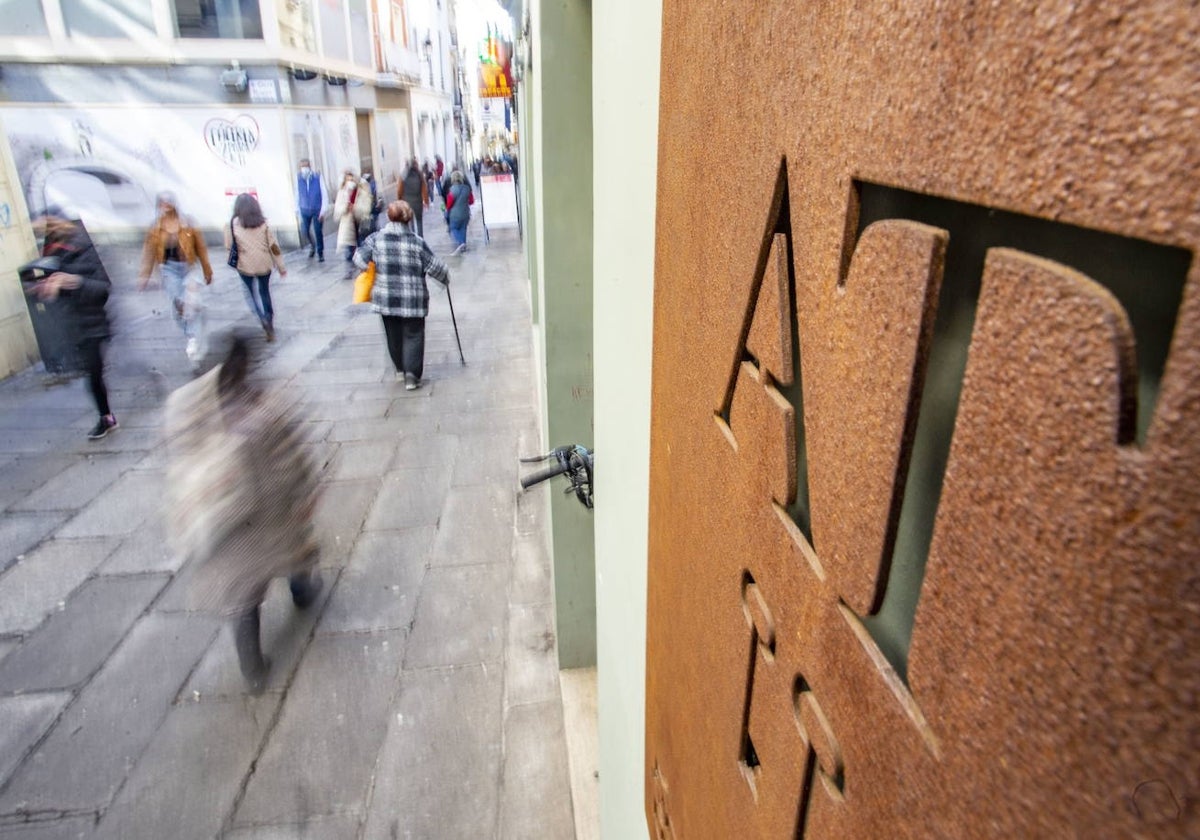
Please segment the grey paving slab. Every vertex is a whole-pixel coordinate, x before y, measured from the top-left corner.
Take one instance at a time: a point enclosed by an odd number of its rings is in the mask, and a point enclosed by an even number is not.
[[[56,533],[60,537],[77,537],[119,535],[126,535],[137,529],[150,515],[158,510],[161,503],[164,482],[160,473],[148,471],[130,471],[123,476]]]
[[[476,486],[452,487],[448,494],[431,555],[431,565],[436,566],[461,565],[484,563],[506,563],[511,559],[515,510],[514,488],[485,484]]]
[[[575,830],[561,701],[553,700],[542,703],[508,708],[504,728],[504,756],[501,790],[500,840],[575,840]]]
[[[362,813],[379,748],[387,728],[387,712],[395,685],[403,639],[402,633],[388,633],[369,636],[331,636],[316,639],[310,647],[292,685],[280,717],[248,783],[245,796],[235,815],[235,825],[277,824],[324,814]]]
[[[248,773],[279,702],[278,694],[220,704],[184,703],[172,708],[97,828],[95,840],[124,840],[128,838],[170,838],[174,840],[207,840],[217,835]]]
[[[476,665],[460,668],[404,672],[380,757],[363,840],[391,840],[395,838],[493,838],[497,819],[501,752],[501,673]]]
[[[549,508],[551,493],[545,489],[544,483],[528,490],[519,490],[516,495],[517,512],[516,521],[516,532],[520,536],[546,533],[546,524],[549,519]]]
[[[328,479],[335,481],[378,477],[386,470],[394,455],[394,447],[385,441],[373,442],[345,443],[338,446],[337,453],[330,467]]]
[[[34,547],[66,520],[67,513],[5,513],[0,519],[0,570],[5,569],[29,550]]]
[[[398,419],[413,422],[423,422],[430,430],[434,429],[439,417],[439,406],[428,400],[419,400],[396,397],[391,402],[386,415],[388,419]]]
[[[389,447],[397,443],[404,428],[394,420],[384,419],[334,421],[328,440],[340,443],[351,442],[375,442]]]
[[[35,430],[45,427],[47,414],[44,409],[20,407],[6,409],[0,416],[0,430],[10,431],[15,430]],[[81,404],[75,411],[63,417],[63,426],[75,426],[81,422],[90,422],[94,424],[96,419],[94,410],[88,410]]]
[[[412,574],[420,574],[426,566],[436,530],[433,526],[423,526],[405,530],[368,532],[361,535],[355,544],[346,568],[348,572],[360,573],[385,582],[400,583],[412,579]]]
[[[95,822],[94,816],[60,819],[46,820],[6,826],[0,826],[0,838],[7,840],[84,840],[91,837]]]
[[[106,805],[159,727],[183,681],[217,632],[214,622],[193,618],[151,614],[141,621],[57,723],[46,738],[16,772],[9,785],[0,796],[0,814],[95,810]]]
[[[18,456],[4,456],[9,460],[0,470],[0,509],[4,509],[23,499],[30,493],[76,462],[76,456],[65,454],[37,453],[32,455]]]
[[[391,467],[398,470],[405,469],[435,468],[444,473],[451,475],[459,451],[458,438],[454,436],[419,430],[410,431],[407,427],[400,437]]]
[[[439,429],[450,434],[464,435],[490,433],[509,433],[515,437],[519,430],[528,422],[529,409],[501,409],[499,410],[475,411],[443,414],[439,418]]]
[[[317,817],[300,823],[269,825],[239,828],[221,835],[221,840],[358,840],[361,818],[355,815],[341,816]]]
[[[330,597],[330,603],[323,615],[317,633],[356,633],[408,629],[414,614],[419,584],[424,572],[424,568],[415,570],[408,581],[397,583],[381,580],[380,576],[349,572],[343,573]]]
[[[46,617],[60,608],[70,594],[92,574],[114,550],[117,540],[100,538],[75,540],[46,540],[0,577],[0,633],[27,633],[39,625]]]
[[[362,480],[326,482],[322,484],[322,496],[315,513],[313,523],[321,552],[320,563],[324,566],[344,564],[361,529],[368,512],[379,493],[380,481],[375,478]]]
[[[555,616],[553,602],[539,605],[514,605],[509,609],[505,657],[505,705],[509,707],[521,704],[545,702],[558,699],[560,695],[554,623]]]
[[[318,443],[327,440],[334,427],[334,423],[326,420],[306,422],[301,424],[301,432],[304,442],[309,443]]]
[[[19,649],[0,662],[0,692],[11,693],[70,687],[80,683],[96,671],[167,582],[166,576],[96,577],[79,588],[62,611],[56,612],[25,640]]]
[[[316,388],[349,385],[358,385],[382,381],[385,372],[381,364],[370,364],[339,370],[306,370],[301,373],[300,380],[305,387]]]
[[[0,698],[0,786],[6,781],[25,754],[48,729],[72,697],[68,691]]]
[[[437,525],[448,488],[449,476],[444,469],[432,468],[395,470],[384,477],[380,490],[368,516],[364,527],[366,531],[403,529],[423,525]]]
[[[514,545],[512,575],[509,599],[511,604],[538,604],[551,602],[554,596],[551,564],[545,534],[517,535]]]
[[[427,410],[435,410],[432,401],[436,398],[438,380],[431,375],[431,365],[428,347],[425,360],[426,369],[423,373],[422,387],[412,391],[406,390],[403,380],[395,379],[394,372],[385,375],[379,383],[357,387],[351,393],[351,398],[355,401],[371,399],[388,398],[394,401],[388,412],[389,419],[397,413],[393,410],[396,403],[404,403],[428,406]]]
[[[162,513],[154,513],[133,533],[123,538],[118,546],[100,569],[101,574],[115,574],[160,572],[173,573],[179,570],[184,559],[173,553],[166,542]]]
[[[304,610],[297,610],[292,602],[286,579],[273,581],[260,611],[260,643],[265,656],[272,661],[266,684],[267,691],[280,691],[287,685],[308,644],[313,629],[324,609],[325,602],[335,588],[336,578],[325,574],[325,587],[317,601]],[[245,695],[246,686],[239,669],[231,627],[226,624],[184,687],[180,695],[183,700],[215,701]]]
[[[8,637],[4,638],[0,638],[0,662],[10,653],[19,646],[19,640],[14,637]]]
[[[306,414],[311,420],[340,421],[376,421],[384,419],[393,399],[380,397],[375,399],[364,399],[355,401],[341,400],[334,402],[310,402],[305,407]]]
[[[503,651],[503,635],[506,612],[507,565],[493,564],[437,568],[431,568],[426,574],[405,659],[405,669],[411,669],[498,661]]]
[[[81,442],[86,442],[85,438],[73,431],[43,426],[36,429],[16,429],[0,430],[0,453],[34,453],[59,449],[73,449]]]
[[[516,436],[509,434],[468,435],[458,438],[459,444],[458,457],[455,462],[451,482],[452,486],[487,485],[492,484],[515,490],[518,485],[518,449]]]

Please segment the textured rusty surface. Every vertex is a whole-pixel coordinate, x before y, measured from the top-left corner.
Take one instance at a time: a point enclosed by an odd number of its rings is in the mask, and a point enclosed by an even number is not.
[[[1197,251],[1200,235],[1200,14],[1184,3],[809,4],[665,0],[655,309],[647,688],[646,807],[651,837],[1200,837],[1200,269],[1193,259],[1147,440],[1133,442],[1134,337],[1122,306],[1110,293],[1071,267],[1004,247],[988,251],[905,677],[895,672],[863,623],[883,593],[946,247],[945,233],[910,221],[877,222],[857,237],[856,179]],[[799,473],[811,494],[811,544],[789,514]],[[802,380],[803,436],[785,385]],[[793,339],[800,344],[800,371],[789,370]]]

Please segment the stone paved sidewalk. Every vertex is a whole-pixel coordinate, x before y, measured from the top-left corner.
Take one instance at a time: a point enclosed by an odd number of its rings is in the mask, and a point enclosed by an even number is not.
[[[324,266],[290,253],[288,278],[272,280],[278,334],[258,375],[276,385],[300,390],[307,401],[308,444],[321,468],[325,492],[317,518],[326,586],[318,603],[302,613],[292,608],[285,583],[276,581],[263,608],[263,645],[273,664],[267,692],[254,698],[244,692],[229,630],[211,618],[186,611],[178,560],[165,548],[160,520],[164,459],[159,437],[165,397],[192,375],[160,292],[135,293],[136,249],[101,247],[117,289],[110,305],[119,329],[108,356],[111,400],[122,429],[99,442],[84,439],[95,419],[82,380],[53,384],[33,370],[0,385],[0,838],[272,839],[573,838],[544,521],[544,495],[519,495],[516,455],[539,449],[528,310],[520,245],[514,232],[500,232],[487,247],[473,224],[471,251],[447,259],[467,367],[460,366],[444,291],[434,287],[427,327],[426,388],[408,393],[390,374],[378,317],[347,305],[351,288],[331,247]],[[217,278],[207,300],[211,328],[252,324],[236,276],[216,253]],[[428,239],[439,254],[452,250],[443,226],[432,224]]]

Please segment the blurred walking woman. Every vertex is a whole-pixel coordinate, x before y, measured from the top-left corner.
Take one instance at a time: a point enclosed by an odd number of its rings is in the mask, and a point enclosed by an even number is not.
[[[173,194],[164,191],[157,198],[158,217],[149,230],[145,239],[138,286],[140,290],[146,290],[155,267],[160,269],[170,313],[187,338],[187,355],[195,361],[199,346],[198,323],[192,312],[185,310],[186,278],[193,265],[199,263],[206,286],[212,283],[212,272],[203,235],[179,214],[177,202]]]
[[[446,197],[447,216],[451,237],[457,246],[454,253],[460,253],[466,250],[467,230],[471,215],[470,207],[474,202],[473,192],[460,171],[456,170],[451,174],[451,186]]]
[[[293,603],[302,610],[313,604],[322,586],[315,569],[318,553],[311,520],[319,492],[316,472],[304,446],[301,419],[287,390],[261,390],[248,379],[252,358],[250,341],[236,335],[222,364],[172,394],[166,406],[166,438],[169,452],[165,509],[168,540],[186,564],[189,606],[234,618],[234,637],[240,667],[250,689],[256,693],[264,689],[270,664],[261,651],[260,607],[273,577],[288,576]]]
[[[87,436],[92,440],[100,439],[119,426],[109,406],[107,390],[103,379],[104,345],[111,336],[110,324],[105,309],[111,288],[111,283],[93,243],[82,222],[68,219],[59,208],[48,207],[34,223],[35,233],[45,236],[42,257],[53,260],[54,270],[31,290],[42,300],[60,299],[69,307],[73,316],[76,346],[83,368],[88,376],[89,387],[99,413],[99,421]]]
[[[281,277],[287,277],[287,272],[278,243],[263,215],[258,201],[252,194],[242,193],[235,201],[230,229],[225,232],[226,247],[230,247],[236,240],[238,251],[237,270],[245,287],[245,295],[252,312],[258,317],[268,341],[274,341],[273,318],[274,314],[269,286],[272,267],[277,268]]]
[[[428,310],[429,290],[425,279],[427,275],[447,286],[450,279],[447,267],[432,251],[427,243],[407,227],[413,220],[413,209],[407,202],[397,200],[387,206],[388,223],[378,232],[369,236],[354,256],[355,263],[363,269],[374,260],[376,272],[372,295],[373,310],[381,315],[387,340],[389,354],[396,370],[397,377],[403,375],[407,391],[420,387],[423,370],[424,340],[424,323]]]

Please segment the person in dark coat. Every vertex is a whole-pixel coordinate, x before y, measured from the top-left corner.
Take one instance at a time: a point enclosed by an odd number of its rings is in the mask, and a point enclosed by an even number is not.
[[[428,185],[416,158],[410,158],[409,166],[399,181],[397,198],[407,203],[410,207],[418,236],[423,236],[423,209],[429,205]]]
[[[104,346],[112,335],[106,307],[112,285],[93,243],[82,222],[68,217],[60,208],[48,207],[34,222],[34,231],[44,238],[42,256],[57,261],[57,270],[50,273],[30,290],[42,300],[59,299],[69,307],[74,318],[76,348],[99,414],[99,420],[87,437],[92,440],[102,439],[119,425],[111,409],[103,376]]]

